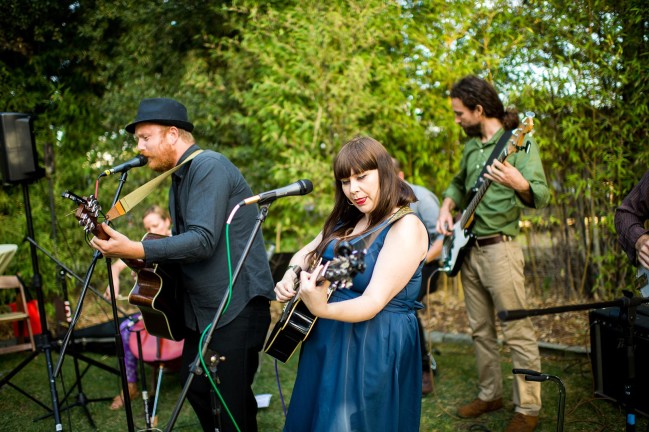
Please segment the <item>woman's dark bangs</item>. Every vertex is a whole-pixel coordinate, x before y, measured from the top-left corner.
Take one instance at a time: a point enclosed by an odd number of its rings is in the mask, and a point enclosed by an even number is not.
[[[348,145],[347,148],[342,150],[337,157],[334,168],[334,173],[336,180],[340,181],[342,179],[348,178],[352,175],[352,171],[355,174],[370,170],[377,169],[378,166],[376,161],[370,153],[365,145],[355,145],[357,146]]]

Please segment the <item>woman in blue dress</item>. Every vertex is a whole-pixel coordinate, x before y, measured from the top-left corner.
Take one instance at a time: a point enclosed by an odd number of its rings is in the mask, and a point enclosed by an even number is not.
[[[427,252],[428,236],[422,221],[409,210],[409,203],[416,201],[412,188],[398,178],[390,156],[380,142],[368,137],[356,137],[344,146],[334,160],[334,175],[336,180],[335,205],[320,234],[310,243],[294,255],[282,280],[276,284],[275,292],[278,300],[284,302],[295,296],[294,285],[300,272],[300,297],[312,314],[318,318],[302,347],[297,375],[284,428],[285,432],[398,431],[419,431],[421,407],[421,373],[419,337],[415,312],[421,276],[421,266]],[[352,286],[334,291],[329,299],[326,284],[316,282],[324,266],[317,261],[333,259],[335,246],[342,240],[348,241],[357,249],[367,248],[366,269],[354,277]]]

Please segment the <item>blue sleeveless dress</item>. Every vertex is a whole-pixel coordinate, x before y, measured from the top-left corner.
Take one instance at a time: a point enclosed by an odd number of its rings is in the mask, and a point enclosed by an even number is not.
[[[358,323],[349,323],[319,318],[306,341],[302,345],[297,375],[284,428],[285,432],[419,431],[421,408],[421,389],[422,377],[420,344],[415,310],[422,307],[416,300],[421,285],[421,264],[405,288],[398,293],[383,310],[370,320]],[[369,283],[377,259],[391,225],[381,232],[370,246],[365,259],[366,271],[354,277],[352,288],[335,290],[330,299],[331,303],[361,296]],[[333,244],[329,244],[323,259],[333,259]]]

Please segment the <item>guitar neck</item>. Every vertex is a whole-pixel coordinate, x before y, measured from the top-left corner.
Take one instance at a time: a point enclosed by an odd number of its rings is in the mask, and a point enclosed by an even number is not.
[[[460,222],[461,226],[465,228],[468,223],[473,217],[478,205],[480,203],[492,181],[483,177],[483,182],[466,208],[461,217]]]
[[[461,226],[464,227],[471,221],[478,206],[483,198],[489,187],[493,182],[483,176],[482,181],[480,186],[466,208],[460,220]],[[508,143],[521,141],[526,134],[519,128],[514,131],[508,141]],[[502,163],[512,154],[509,150],[509,146],[505,145],[503,149],[494,160],[496,160]],[[514,150],[518,150],[515,147]]]

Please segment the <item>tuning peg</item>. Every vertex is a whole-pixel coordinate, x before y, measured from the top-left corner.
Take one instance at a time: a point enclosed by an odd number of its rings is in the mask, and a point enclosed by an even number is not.
[[[342,241],[337,245],[336,250],[336,255],[344,257],[348,257],[352,252],[353,250],[351,244],[347,241]]]

